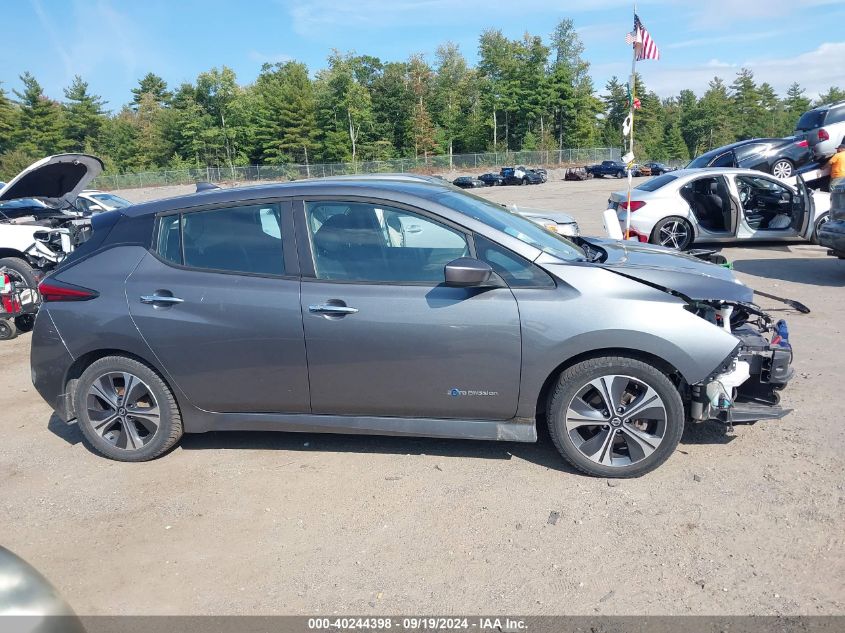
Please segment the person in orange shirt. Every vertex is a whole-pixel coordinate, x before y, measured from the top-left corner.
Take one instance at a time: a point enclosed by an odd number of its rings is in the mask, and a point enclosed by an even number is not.
[[[845,137],[843,137],[842,141],[837,148],[837,153],[828,161],[831,168],[830,175],[831,181],[831,185],[842,183],[845,183]]]

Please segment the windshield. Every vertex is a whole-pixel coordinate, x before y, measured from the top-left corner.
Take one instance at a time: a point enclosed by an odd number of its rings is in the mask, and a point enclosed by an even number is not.
[[[113,194],[103,193],[101,194],[92,194],[91,197],[97,201],[104,203],[114,208],[122,208],[130,206],[132,203],[129,201]]]
[[[664,174],[659,176],[651,178],[636,187],[634,189],[645,191],[655,191],[677,178],[677,176],[670,174]]]
[[[585,259],[585,253],[581,248],[560,235],[553,233],[524,217],[510,211],[504,207],[468,193],[455,191],[446,191],[433,199],[450,208],[460,212],[546,253],[566,261]]]

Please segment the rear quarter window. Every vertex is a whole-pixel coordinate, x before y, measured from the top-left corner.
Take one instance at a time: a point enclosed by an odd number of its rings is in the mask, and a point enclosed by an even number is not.
[[[845,105],[839,105],[841,106],[834,107],[829,110],[827,115],[825,119],[825,125],[828,125],[845,121]]]

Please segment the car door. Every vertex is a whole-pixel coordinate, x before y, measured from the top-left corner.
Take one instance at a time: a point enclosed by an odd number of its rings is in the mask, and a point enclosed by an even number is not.
[[[320,414],[505,420],[515,416],[521,368],[521,334],[516,300],[508,287],[470,288],[444,286],[444,264],[473,252],[471,238],[461,229],[423,211],[381,201],[312,199],[301,202],[295,216],[303,280],[301,301],[307,347],[312,411]]]
[[[310,405],[304,337],[300,309],[298,267],[289,202],[268,202],[228,205],[159,216],[153,251],[148,253],[126,281],[127,300],[132,318],[149,347],[189,400],[199,408],[216,412],[250,412],[309,413]]]
[[[737,239],[780,239],[799,237],[806,228],[808,203],[806,189],[803,194],[776,179],[766,175],[750,175],[741,174],[732,176],[742,218],[737,229]]]

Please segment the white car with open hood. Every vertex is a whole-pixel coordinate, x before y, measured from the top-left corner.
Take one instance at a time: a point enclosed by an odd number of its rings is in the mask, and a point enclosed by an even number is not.
[[[38,275],[35,271],[49,271],[65,258],[77,245],[86,240],[90,229],[90,220],[75,204],[78,195],[103,169],[103,161],[93,156],[82,154],[63,154],[46,157],[32,164],[0,188],[0,269],[4,268],[14,273],[31,288],[35,287]]]

